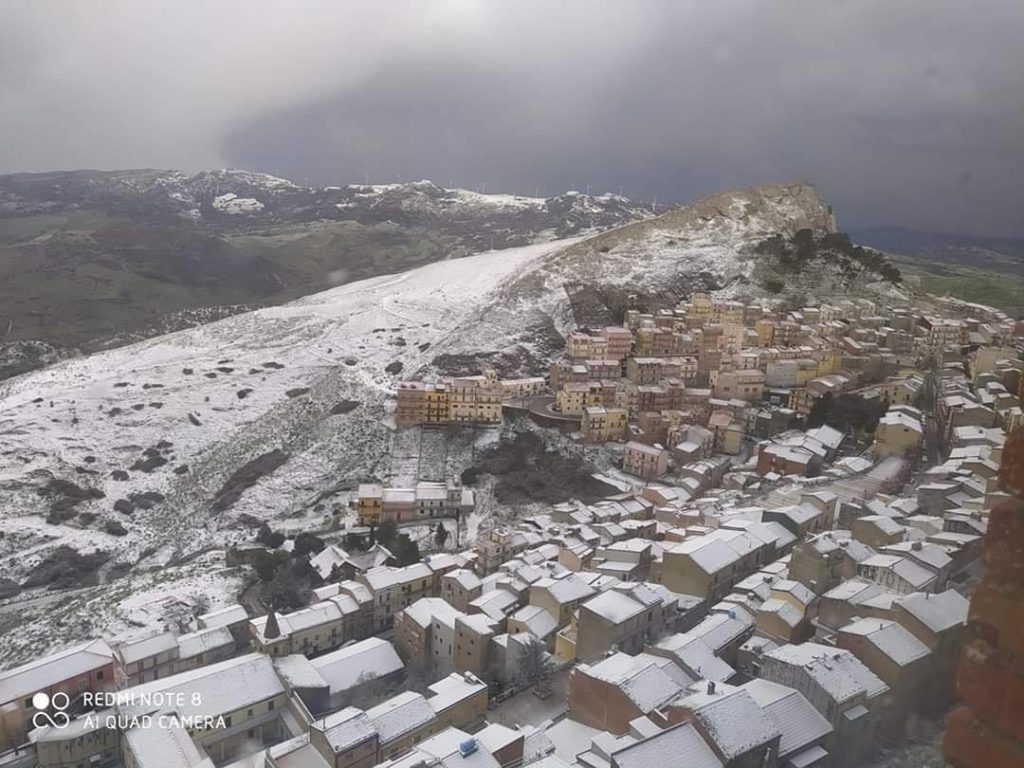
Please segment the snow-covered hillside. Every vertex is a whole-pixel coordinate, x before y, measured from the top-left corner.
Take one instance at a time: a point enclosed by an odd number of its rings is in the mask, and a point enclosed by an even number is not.
[[[238,517],[273,518],[310,511],[329,512],[331,499],[324,491],[385,473],[392,431],[383,423],[395,382],[447,359],[466,359],[477,367],[498,362],[538,372],[557,351],[563,335],[580,324],[580,289],[692,291],[698,277],[724,286],[748,269],[744,249],[771,233],[832,226],[828,210],[808,187],[794,186],[735,192],[594,237],[484,253],[339,287],[286,305],[264,309],[80,359],[71,360],[0,384],[0,493],[6,536],[0,542],[0,557],[19,551],[14,573],[30,568],[36,554],[68,539],[90,547],[113,543],[103,527],[114,520],[129,532],[116,541],[122,560],[142,555],[157,563],[206,545],[221,544]],[[288,457],[231,503],[215,504],[232,474],[246,463],[276,449]]]
[[[252,538],[252,525],[271,519],[276,527],[326,528],[345,511],[353,486],[370,478],[409,480],[406,456],[422,442],[392,428],[393,392],[397,380],[462,367],[473,370],[496,364],[506,372],[540,373],[561,349],[564,334],[585,323],[594,306],[609,314],[621,294],[660,291],[671,297],[710,287],[727,294],[750,267],[750,248],[770,234],[832,229],[831,212],[809,187],[794,185],[726,193],[665,215],[595,236],[482,253],[341,286],[282,306],[266,308],[84,358],[71,360],[0,383],[0,559],[4,576],[19,583],[61,544],[84,553],[105,551],[101,580],[128,572],[134,579],[152,567],[169,573],[198,554]],[[198,559],[194,567],[210,569],[223,560]]]
[[[12,575],[32,565],[34,555],[58,542],[117,547],[120,559],[130,559],[156,547],[158,561],[223,540],[215,531],[242,512],[268,519],[300,509],[325,487],[375,473],[387,452],[386,401],[396,379],[429,363],[435,347],[484,305],[501,281],[552,250],[552,245],[539,245],[437,263],[409,272],[350,284],[287,305],[265,309],[81,359],[67,362],[0,384],[0,492],[6,535],[0,542],[5,558],[18,552],[17,562],[9,562]],[[211,505],[230,474],[246,462],[277,447],[290,456],[283,466],[243,495],[228,513],[211,513]],[[57,526],[44,522],[48,507],[68,494],[45,490],[53,477],[105,494],[73,506],[78,514]],[[103,532],[99,523],[81,527],[82,512],[122,521],[129,534],[117,541]],[[156,492],[166,499],[126,516],[113,510],[114,502]]]
[[[669,306],[696,291],[706,291],[724,299],[759,292],[747,282],[755,266],[752,249],[770,235],[790,236],[804,228],[819,233],[834,231],[835,221],[831,208],[806,183],[757,187],[722,193],[644,221],[638,221],[579,241],[527,266],[500,287],[500,298],[481,315],[479,328],[489,325],[512,329],[512,335],[502,339],[507,349],[531,348],[552,331],[562,336],[579,326],[594,326],[621,321],[621,310],[628,305],[652,307]],[[452,344],[459,354],[478,356],[493,348],[494,341],[468,332]]]

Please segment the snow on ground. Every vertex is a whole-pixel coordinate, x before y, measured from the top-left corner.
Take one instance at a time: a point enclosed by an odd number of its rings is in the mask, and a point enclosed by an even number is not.
[[[505,278],[563,244],[545,244],[440,262],[408,272],[349,284],[282,306],[268,308],[47,368],[0,384],[0,516],[9,535],[0,541],[0,558],[46,543],[65,541],[83,549],[115,548],[128,561],[155,547],[157,564],[175,553],[223,543],[228,525],[242,511],[263,518],[302,513],[326,487],[340,487],[339,503],[361,477],[385,475],[393,432],[384,425],[385,403],[396,381],[429,364],[449,334],[456,337],[468,318],[488,304],[490,292]],[[76,510],[123,522],[130,535],[118,540],[75,521],[56,527],[41,522],[49,503],[38,491],[53,476],[104,492],[106,498],[81,503]],[[283,466],[251,487],[227,514],[210,514],[210,504],[227,478],[242,464],[277,447],[292,456]],[[112,512],[113,501],[148,491],[161,492],[168,501],[128,517]],[[148,472],[138,468],[147,448],[168,462]],[[330,409],[348,399],[360,404],[351,412],[333,416]],[[38,561],[29,556],[13,564],[12,578]],[[384,367],[400,363],[403,371],[391,374]],[[114,479],[113,472],[128,472],[128,480]]]
[[[231,604],[243,585],[241,569],[223,567],[223,552],[211,552],[187,565],[129,575],[110,583],[68,593],[49,593],[42,596],[16,600],[0,607],[0,655],[4,669],[100,635],[110,642],[170,627],[180,631],[195,615]]]
[[[504,278],[565,244],[538,245],[436,263],[408,272],[345,285],[283,306],[268,308],[53,366],[0,384],[0,559],[4,576],[19,580],[57,546],[64,543],[83,553],[100,550],[113,554],[101,577],[115,564],[130,567],[130,575],[96,587],[59,593],[27,592],[0,608],[0,650],[17,656],[30,646],[37,652],[91,634],[109,634],[159,620],[135,614],[162,592],[202,591],[226,600],[236,597],[238,581],[222,579],[224,547],[252,538],[252,529],[238,522],[243,513],[286,530],[321,529],[352,520],[346,504],[358,482],[369,478],[415,480],[421,463],[432,474],[463,471],[472,461],[475,444],[497,439],[485,429],[441,441],[431,438],[415,449],[416,469],[391,467],[391,441],[419,431],[395,432],[389,427],[390,397],[395,383],[423,368],[467,319],[493,300],[490,294]],[[243,464],[276,448],[289,453],[288,461],[247,489],[229,510],[213,511],[210,506],[227,479]],[[77,517],[56,526],[45,521],[51,499],[40,492],[54,477],[103,492],[104,498],[80,502]],[[114,501],[147,491],[165,495],[163,502],[127,515],[112,511]],[[123,523],[128,535],[117,538],[102,531],[104,522]],[[147,450],[167,463],[144,471]],[[184,566],[176,566],[191,553],[217,548]],[[330,412],[346,402],[359,403],[354,409]],[[402,371],[389,374],[384,367],[401,363]]]

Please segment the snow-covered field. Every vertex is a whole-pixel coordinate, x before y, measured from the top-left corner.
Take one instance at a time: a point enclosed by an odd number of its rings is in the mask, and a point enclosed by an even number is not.
[[[212,552],[187,565],[133,574],[111,583],[78,590],[23,597],[0,606],[0,668],[5,668],[40,657],[80,641],[99,636],[111,642],[165,627],[185,632],[194,615],[222,607],[233,602],[244,585],[241,569],[224,567],[222,554]]]
[[[374,474],[388,454],[387,399],[395,381],[428,364],[448,334],[457,334],[465,319],[487,303],[489,293],[509,275],[552,250],[553,245],[540,245],[436,263],[410,272],[350,284],[279,307],[265,309],[66,363],[0,384],[0,499],[6,536],[0,543],[5,556],[38,542],[42,529],[76,545],[94,546],[107,535],[69,523],[55,528],[39,521],[48,504],[37,492],[51,475],[104,492],[104,499],[83,502],[76,509],[114,518],[113,501],[154,490],[168,500],[125,521],[130,536],[109,542],[125,553],[153,547],[184,551],[204,545],[220,521],[208,509],[229,473],[248,460],[278,447],[292,455],[288,462],[244,494],[231,511],[272,518],[301,510],[329,477],[338,482]],[[148,448],[168,462],[150,471],[135,468]],[[346,400],[360,403],[352,412],[331,416],[330,409]],[[384,367],[401,362],[402,371],[390,375]],[[20,557],[12,566],[28,567],[32,559]],[[127,472],[128,480],[115,480],[114,471]]]
[[[252,538],[252,530],[237,521],[243,513],[257,519],[287,519],[281,527],[325,527],[334,512],[344,510],[354,484],[371,477],[391,480],[391,395],[395,382],[425,367],[493,297],[492,292],[507,278],[567,242],[480,254],[344,286],[279,307],[268,308],[47,368],[0,384],[0,560],[3,575],[18,581],[57,545],[67,544],[84,553],[101,549],[114,554],[109,563],[129,564],[134,572],[175,563],[190,553]],[[276,448],[290,455],[284,465],[255,482],[230,509],[215,512],[211,506],[224,482],[243,464]],[[41,492],[54,477],[104,493],[104,498],[84,500],[74,508],[78,515],[59,525],[45,522],[51,499]],[[113,510],[114,502],[146,492],[158,492],[166,500],[128,515]],[[202,559],[187,566],[193,577],[223,561],[222,554],[209,564]],[[105,522],[120,521],[128,534],[119,538],[104,532]],[[127,583],[121,579],[95,589],[106,589]],[[441,472],[448,458],[433,459]],[[395,467],[400,480],[412,479]]]

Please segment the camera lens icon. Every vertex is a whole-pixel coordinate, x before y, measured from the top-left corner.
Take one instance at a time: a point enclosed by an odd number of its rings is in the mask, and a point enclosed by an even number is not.
[[[68,712],[71,703],[68,694],[59,691],[52,696],[41,691],[34,694],[31,699],[31,705],[36,711],[32,716],[32,723],[34,727],[52,726],[58,728],[66,727],[70,722],[70,716]]]

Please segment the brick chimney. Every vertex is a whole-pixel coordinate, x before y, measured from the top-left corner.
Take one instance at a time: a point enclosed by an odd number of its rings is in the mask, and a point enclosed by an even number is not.
[[[996,502],[991,511],[984,543],[984,575],[972,597],[968,620],[967,640],[962,651],[957,672],[957,691],[962,704],[950,717],[943,745],[946,760],[955,768],[1021,768],[1024,764],[1024,427],[1017,427],[1009,437],[1004,448],[999,478],[1000,489],[1010,495]]]

